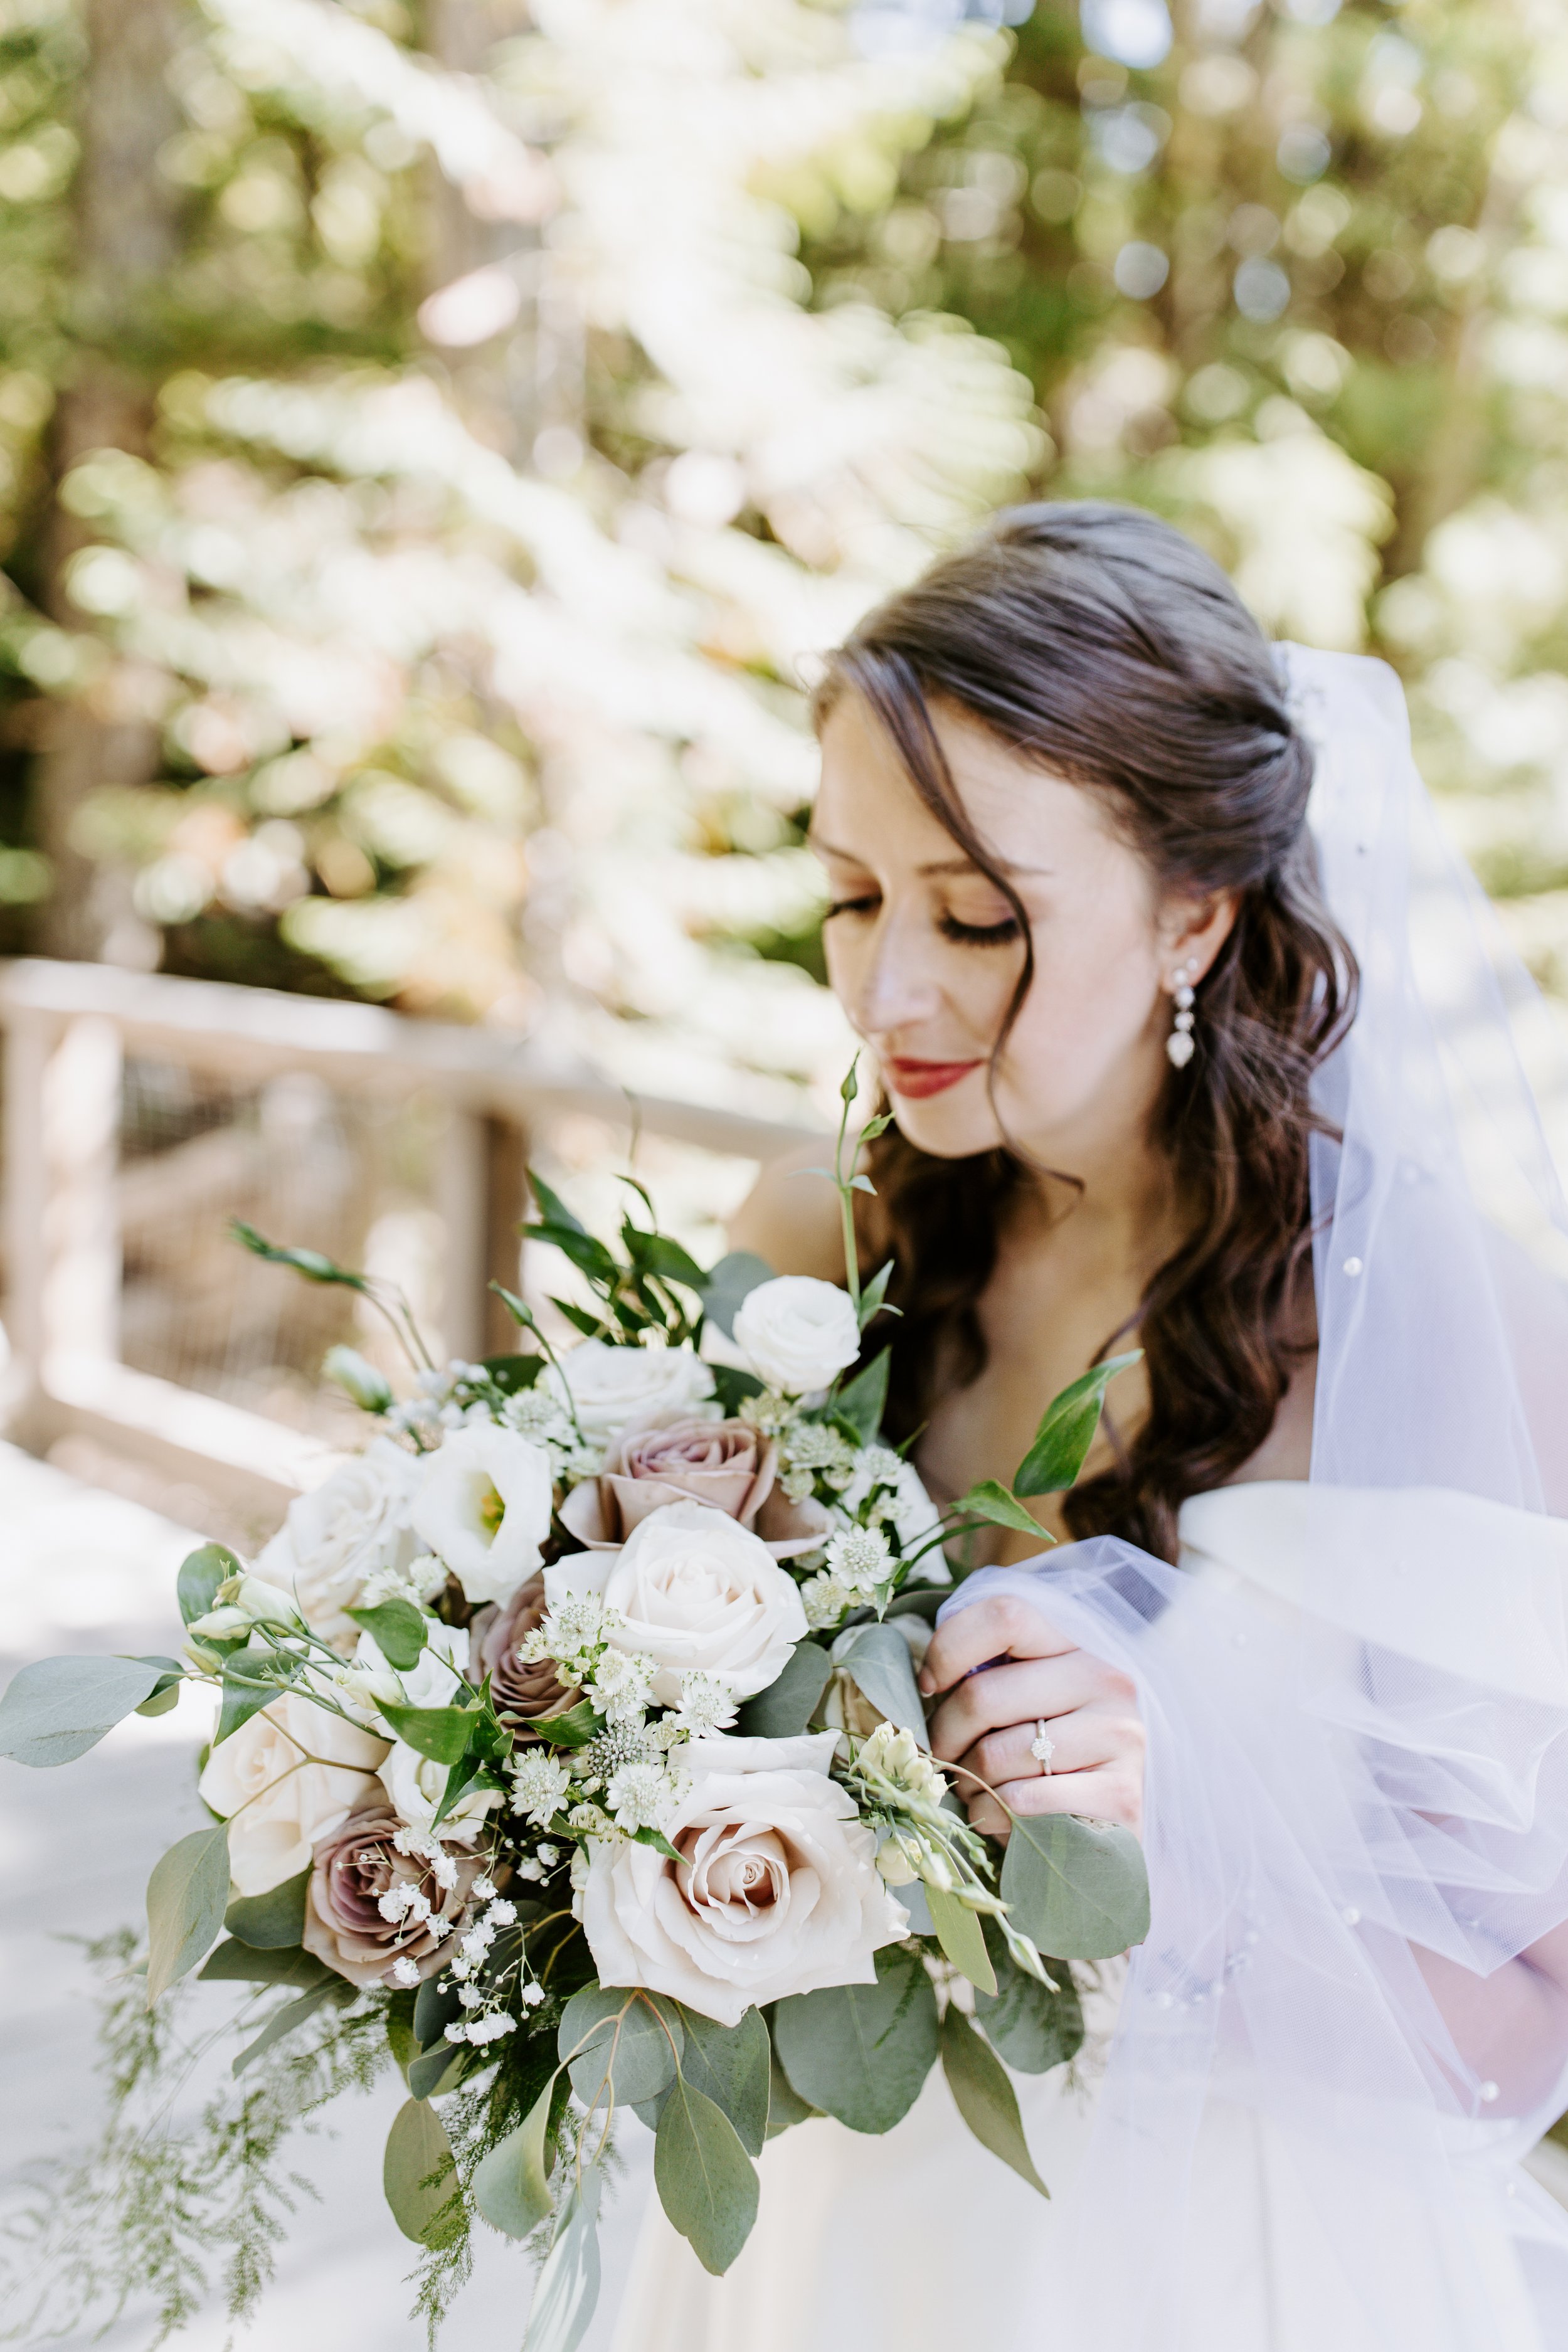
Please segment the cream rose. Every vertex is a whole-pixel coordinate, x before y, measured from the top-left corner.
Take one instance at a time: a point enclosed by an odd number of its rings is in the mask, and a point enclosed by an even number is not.
[[[666,1825],[679,1864],[642,1844],[593,1840],[583,1893],[583,1926],[602,1983],[661,1991],[731,2027],[749,2007],[834,1985],[875,1982],[874,1952],[908,1934],[909,1918],[876,1870],[876,1835],[859,1822],[851,1798],[827,1776],[837,1735],[825,1733],[780,1741],[719,1737],[689,1742],[680,1755],[691,1780]]]
[[[310,1864],[315,1843],[339,1827],[349,1812],[382,1792],[374,1774],[388,1752],[388,1742],[316,1706],[296,1691],[281,1695],[214,1748],[198,1782],[199,1794],[213,1811],[229,1820],[229,1862],[233,1884],[241,1896],[258,1895],[296,1875]]]
[[[595,1591],[621,1617],[608,1636],[616,1646],[656,1660],[652,1695],[659,1705],[679,1705],[681,1675],[696,1669],[722,1677],[737,1699],[748,1697],[773,1682],[807,1626],[798,1588],[762,1541],[721,1511],[693,1500],[663,1506],[640,1523],[619,1551],[573,1554],[546,1571],[546,1591],[552,1602],[563,1591]]]
[[[416,1533],[458,1578],[470,1603],[504,1602],[540,1565],[552,1514],[552,1477],[546,1449],[512,1432],[488,1421],[453,1431],[427,1464],[410,1514]]]
[[[352,1647],[360,1631],[345,1613],[372,1571],[406,1567],[417,1552],[409,1517],[410,1505],[423,1475],[420,1460],[386,1437],[374,1439],[363,1454],[340,1465],[319,1487],[290,1503],[284,1525],[256,1560],[254,1574],[293,1596],[310,1629],[336,1646]]]
[[[635,1423],[639,1429],[687,1416],[713,1396],[711,1369],[691,1350],[664,1347],[616,1347],[597,1339],[586,1339],[563,1356],[559,1372],[552,1366],[543,1373],[542,1385],[564,1405],[569,1403],[587,1442],[604,1445],[620,1431]]]
[[[856,1310],[846,1291],[828,1282],[807,1276],[780,1276],[761,1284],[749,1294],[735,1316],[732,1329],[733,1341],[761,1379],[771,1388],[794,1397],[826,1389],[858,1358],[861,1342]]]
[[[400,1738],[394,1738],[378,1769],[378,1778],[403,1823],[428,1833],[447,1787],[448,1769],[426,1757]],[[450,1705],[464,1688],[469,1642],[468,1632],[434,1622],[427,1627],[426,1644],[415,1667],[399,1675],[405,1705],[431,1709]],[[479,1832],[487,1813],[501,1801],[500,1792],[480,1790],[460,1802],[442,1825],[443,1837],[468,1843]],[[373,1637],[363,1636],[354,1663],[379,1675],[391,1671]]]

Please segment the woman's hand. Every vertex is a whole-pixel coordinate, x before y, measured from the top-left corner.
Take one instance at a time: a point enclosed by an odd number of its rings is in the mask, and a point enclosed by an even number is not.
[[[919,1679],[922,1694],[947,1693],[930,1723],[933,1755],[979,1776],[1018,1815],[1068,1812],[1141,1829],[1144,1735],[1131,1680],[1074,1645],[1032,1606],[1013,1597],[997,1597],[963,1609],[935,1633]],[[974,1828],[1004,1842],[1008,1834],[1009,1819],[994,1797],[958,1772],[953,1776]],[[1031,1751],[1043,1720],[1052,1748],[1048,1770]]]

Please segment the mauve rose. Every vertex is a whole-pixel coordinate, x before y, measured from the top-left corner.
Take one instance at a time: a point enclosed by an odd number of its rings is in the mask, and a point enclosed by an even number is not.
[[[581,1691],[561,1684],[554,1662],[547,1658],[531,1664],[520,1662],[516,1655],[518,1643],[541,1622],[547,1611],[543,1576],[536,1572],[503,1606],[488,1608],[477,1613],[469,1627],[469,1675],[479,1684],[489,1674],[495,1712],[521,1738],[530,1738],[532,1721],[564,1712],[580,1700]]]
[[[751,1528],[773,1486],[778,1450],[745,1422],[704,1420],[691,1417],[665,1425],[624,1431],[607,1450],[603,1475],[575,1487],[560,1512],[563,1524],[589,1549],[618,1547],[645,1517],[664,1505],[684,1499],[698,1500]]]
[[[302,1943],[327,1966],[363,1990],[391,1983],[389,1971],[395,1960],[411,1960],[422,1979],[437,1973],[451,1957],[457,1937],[467,1924],[472,1884],[487,1870],[497,1884],[508,1874],[503,1866],[488,1864],[486,1855],[447,1848],[458,1868],[453,1886],[440,1888],[426,1860],[398,1853],[392,1841],[403,1824],[391,1807],[378,1803],[350,1816],[341,1828],[318,1844],[308,1890]],[[433,1916],[450,1922],[449,1932],[437,1941],[426,1920],[386,1918],[379,1907],[381,1897],[399,1885],[408,1885],[424,1896]]]

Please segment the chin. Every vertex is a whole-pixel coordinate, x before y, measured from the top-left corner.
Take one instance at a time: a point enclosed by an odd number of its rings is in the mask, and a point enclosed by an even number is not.
[[[995,1148],[1005,1141],[1004,1133],[987,1097],[983,1074],[976,1074],[942,1094],[925,1098],[910,1098],[889,1089],[889,1098],[900,1131],[913,1146],[931,1156],[944,1159],[969,1158]]]

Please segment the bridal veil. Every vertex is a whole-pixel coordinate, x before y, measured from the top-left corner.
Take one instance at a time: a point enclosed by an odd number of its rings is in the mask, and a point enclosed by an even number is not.
[[[1326,1134],[1313,1144],[1314,1262],[1320,1346],[1310,1481],[1223,1490],[1186,1505],[1177,1568],[1107,1537],[969,1580],[948,1609],[1011,1590],[1137,1679],[1150,1737],[1145,1833],[1154,1924],[1132,1962],[1086,2163],[1039,2282],[1041,2339],[1113,2352],[1301,2352],[1329,2334],[1335,2352],[1526,2352],[1568,2345],[1568,2218],[1519,2163],[1568,2101],[1568,1222],[1548,1127],[1568,1105],[1568,1059],[1552,1019],[1441,831],[1413,761],[1400,684],[1376,661],[1284,647],[1296,718],[1317,749],[1310,821],[1326,898],[1362,968],[1358,1017],[1319,1079]]]

